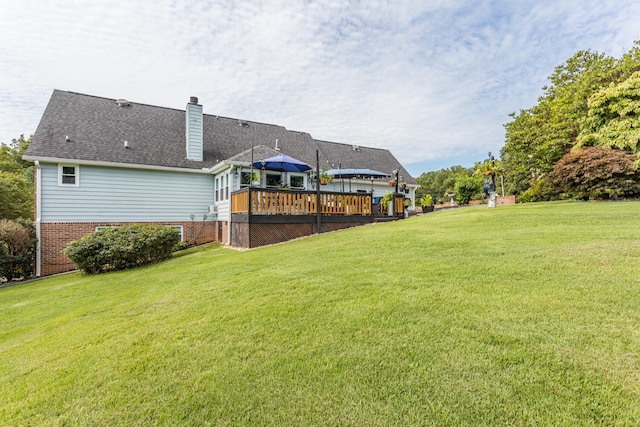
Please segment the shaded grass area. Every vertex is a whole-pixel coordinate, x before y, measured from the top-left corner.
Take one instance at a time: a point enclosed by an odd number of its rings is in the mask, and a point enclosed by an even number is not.
[[[564,202],[444,211],[394,223],[368,226],[240,253],[213,246],[189,251],[157,266],[97,276],[71,274],[0,290],[0,422],[9,425],[39,424],[54,425],[359,425],[639,425],[640,409],[640,203],[570,203]]]

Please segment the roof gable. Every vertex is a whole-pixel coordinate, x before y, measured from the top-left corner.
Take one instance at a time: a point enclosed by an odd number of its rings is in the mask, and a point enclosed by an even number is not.
[[[388,150],[316,140],[308,133],[288,130],[280,126],[207,114],[203,114],[203,161],[195,161],[186,159],[185,132],[185,111],[131,102],[124,103],[117,100],[58,90],[54,90],[25,157],[32,159],[51,158],[137,165],[196,169],[209,168],[224,160],[251,161],[245,158],[253,146],[255,160],[273,155],[277,144],[279,151],[305,162],[315,167],[316,160],[315,151],[319,150],[321,167],[336,168],[340,165],[344,168],[369,168],[386,172],[401,167],[401,173],[407,182],[416,183],[413,179]],[[265,151],[264,156],[255,151]]]

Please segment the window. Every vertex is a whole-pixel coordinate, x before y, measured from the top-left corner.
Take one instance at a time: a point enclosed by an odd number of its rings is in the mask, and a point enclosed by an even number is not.
[[[79,186],[79,165],[64,165],[60,164],[58,167],[58,185],[65,186]]]
[[[241,172],[241,187],[247,186],[251,185],[251,173],[249,172],[243,172],[245,171]]]
[[[216,178],[215,183],[215,201],[218,202],[223,201],[228,199],[229,189],[228,191],[229,180],[229,176],[228,174],[222,175]]]
[[[241,174],[241,178],[240,187],[244,187],[252,185],[252,182],[259,182],[260,177],[259,179],[260,174],[259,171],[255,170],[254,169],[253,174],[249,171],[242,171]]]
[[[167,225],[167,227],[170,227],[175,229],[179,232],[180,236],[180,240],[181,242],[184,241],[183,234],[183,226],[181,225]]]
[[[269,187],[279,187],[281,184],[281,177],[278,173],[278,175],[271,174],[267,174],[266,181],[266,186]]]
[[[304,186],[304,177],[302,176],[291,176],[290,179],[290,186],[293,188],[303,188]]]

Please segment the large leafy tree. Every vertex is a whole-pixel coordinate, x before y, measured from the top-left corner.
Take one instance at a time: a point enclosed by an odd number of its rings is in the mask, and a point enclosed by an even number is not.
[[[591,96],[589,100],[589,110],[581,133],[578,138],[577,147],[588,146],[602,146],[620,149],[637,154],[640,150],[640,72],[636,72],[626,80],[616,85],[612,84]]]
[[[636,71],[640,70],[640,43],[636,42],[635,47],[618,60],[600,53],[588,51],[580,51],[562,65],[557,67],[550,78],[550,85],[543,88],[544,92],[536,106],[510,115],[514,119],[506,125],[505,145],[502,150],[501,157],[504,163],[506,180],[511,186],[510,190],[521,193],[553,170],[553,165],[572,149],[577,143],[590,108],[589,100],[595,93],[611,84],[617,85],[626,80]]]
[[[0,219],[15,219],[20,218],[29,219],[33,219],[33,202],[34,198],[33,193],[33,165],[21,159],[31,141],[31,137],[26,140],[22,134],[18,139],[13,139],[9,145],[0,145]]]

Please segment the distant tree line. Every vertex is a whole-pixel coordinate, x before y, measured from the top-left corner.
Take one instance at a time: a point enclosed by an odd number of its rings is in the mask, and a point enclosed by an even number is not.
[[[486,185],[489,180],[488,176],[491,175],[495,178],[502,175],[502,163],[498,160],[492,161],[486,160],[482,162],[476,162],[473,167],[466,168],[458,165],[436,171],[426,172],[416,179],[420,186],[416,191],[416,195],[418,200],[427,194],[431,195],[433,202],[437,204],[449,202],[451,196],[458,204],[467,204],[470,200],[481,199],[487,196],[487,189]]]
[[[452,166],[452,167],[435,171],[426,172],[416,179],[420,186],[417,190],[416,195],[418,199],[430,193],[435,204],[450,200],[444,195],[450,193],[454,193],[455,184],[457,179],[463,177],[471,177],[473,170],[472,168],[465,168],[461,166]]]

